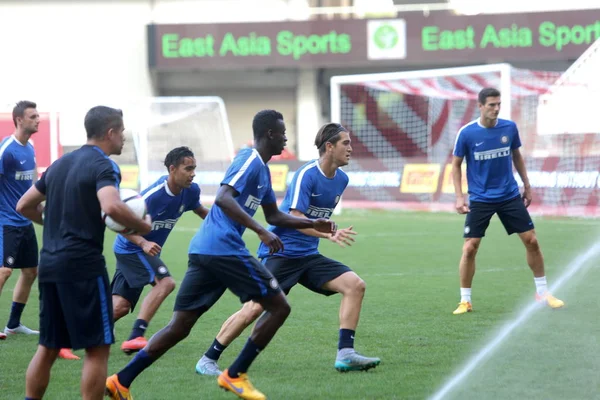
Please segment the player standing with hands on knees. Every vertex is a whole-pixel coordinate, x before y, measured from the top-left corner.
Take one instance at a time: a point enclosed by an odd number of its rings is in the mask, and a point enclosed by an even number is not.
[[[190,243],[188,267],[176,299],[173,318],[167,326],[153,336],[148,343],[125,368],[107,380],[107,392],[113,400],[131,399],[130,385],[142,372],[178,343],[186,338],[198,319],[214,305],[228,288],[244,303],[253,300],[261,305],[265,311],[243,349],[234,363],[217,378],[218,385],[241,398],[251,400],[265,400],[266,396],[254,388],[247,375],[247,371],[257,356],[269,343],[290,313],[290,306],[277,281],[264,265],[251,256],[242,239],[243,232],[248,228],[255,232],[272,254],[284,250],[281,239],[252,218],[260,206],[269,225],[301,229],[314,229],[320,232],[335,233],[335,223],[324,218],[312,219],[294,217],[278,210],[267,163],[274,155],[280,155],[286,143],[285,126],[282,114],[273,110],[263,110],[256,114],[252,124],[255,147],[241,150],[228,168],[213,205],[203,224]]]
[[[35,185],[27,191],[17,204],[17,211],[34,222],[44,225],[39,270],[40,314],[40,342],[37,351],[29,365],[26,377],[26,400],[41,400],[49,383],[51,368],[61,348],[84,348],[86,352],[81,379],[81,395],[83,400],[98,400],[103,399],[110,345],[114,343],[111,292],[103,251],[105,225],[101,215],[102,211],[119,223],[141,234],[148,234],[151,229],[150,221],[138,218],[120,198],[119,187],[121,178],[119,167],[108,156],[121,154],[124,141],[123,113],[119,110],[98,105],[89,110],[85,117],[87,144],[54,162]]]
[[[459,214],[466,214],[464,230],[464,243],[459,267],[461,300],[453,314],[463,314],[472,311],[471,288],[475,270],[475,260],[479,246],[493,215],[497,214],[508,234],[517,233],[525,246],[527,262],[533,273],[536,290],[536,300],[544,303],[553,308],[561,308],[565,303],[551,295],[548,291],[544,265],[544,259],[535,232],[533,223],[527,209],[532,199],[531,189],[524,160],[520,151],[521,143],[517,126],[513,121],[498,118],[501,105],[501,93],[495,88],[484,88],[478,94],[480,117],[461,128],[458,132],[453,153],[452,174],[456,197],[456,209]],[[468,191],[470,205],[466,204],[462,189],[462,174],[461,167],[466,158]],[[513,164],[525,186],[521,197],[513,172]]]

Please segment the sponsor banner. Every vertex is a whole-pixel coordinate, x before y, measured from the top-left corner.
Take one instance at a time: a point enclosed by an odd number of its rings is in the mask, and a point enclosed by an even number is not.
[[[138,190],[139,186],[139,165],[130,165],[124,164],[120,165],[121,177],[122,179],[120,184],[120,188],[126,188],[131,189]]]
[[[440,164],[405,164],[400,190],[403,193],[437,193],[440,174]]]
[[[452,204],[455,198],[451,174],[451,165],[446,163],[441,164],[417,162],[400,165],[398,171],[385,170],[382,161],[365,160],[352,160],[352,163],[343,169],[349,175],[349,183],[344,195],[344,204],[378,204],[384,202],[399,202],[409,204]],[[575,209],[586,210],[597,206],[600,195],[600,157],[574,158],[555,158],[526,159],[529,179],[532,187],[534,205],[543,207],[547,210]],[[305,163],[290,160],[269,163],[273,187],[279,199],[283,197],[295,173]],[[195,181],[200,185],[204,196],[215,196],[225,172],[222,164],[203,163],[198,169]],[[466,169],[464,163],[462,167],[463,185],[463,192],[467,194]],[[515,179],[522,189],[522,181],[515,171]],[[152,174],[157,178],[162,175],[163,171],[156,171]]]
[[[600,35],[600,9],[506,14],[458,15],[449,11],[415,12],[400,13],[393,19],[346,19],[244,23],[178,24],[148,24],[148,61],[151,69],[166,70],[228,69],[373,66],[432,65],[464,65],[466,59],[472,64],[519,61],[560,60],[577,59]]]

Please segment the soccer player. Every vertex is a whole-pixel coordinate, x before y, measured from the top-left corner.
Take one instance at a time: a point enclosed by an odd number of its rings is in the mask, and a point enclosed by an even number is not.
[[[508,234],[517,233],[526,248],[526,259],[533,273],[536,290],[536,299],[552,308],[561,308],[565,303],[549,294],[544,268],[544,260],[536,235],[533,223],[527,209],[532,199],[531,189],[523,156],[520,151],[521,143],[517,126],[513,121],[498,118],[501,105],[501,93],[495,88],[484,88],[479,93],[478,98],[480,117],[461,128],[457,135],[453,153],[452,174],[456,197],[456,209],[459,214],[466,214],[464,230],[464,242],[459,268],[461,300],[454,314],[462,314],[472,311],[471,288],[475,270],[475,259],[479,246],[493,215],[497,214]],[[466,158],[469,205],[466,204],[461,185],[461,166],[464,158]],[[513,174],[513,163],[524,184],[522,197]]]
[[[17,212],[16,207],[18,200],[32,185],[37,175],[34,149],[29,140],[31,136],[37,132],[40,121],[40,116],[36,109],[37,105],[30,101],[20,101],[14,106],[12,115],[15,128],[14,134],[4,139],[0,144],[0,294],[5,283],[12,273],[13,269],[20,269],[20,274],[14,289],[11,311],[4,332],[0,332],[0,339],[6,339],[7,335],[20,334],[39,335],[38,331],[33,330],[21,324],[20,319],[29,297],[32,286],[37,276],[38,254],[38,246],[35,232],[32,222]]]
[[[115,322],[134,309],[145,285],[150,284],[154,286],[144,300],[128,340],[122,343],[121,350],[128,354],[141,350],[148,343],[144,336],[150,321],[166,297],[174,290],[176,285],[167,268],[160,258],[162,248],[177,221],[184,212],[191,210],[204,220],[209,210],[200,204],[200,187],[192,181],[195,175],[196,163],[193,152],[188,147],[176,147],[167,154],[164,163],[168,171],[168,175],[164,175],[141,193],[146,203],[148,213],[152,220],[152,231],[145,236],[135,235],[118,235],[113,248],[117,261],[115,274],[111,285],[113,297],[113,312]]]
[[[337,293],[342,294],[339,316],[340,320],[338,351],[334,367],[340,372],[366,370],[376,367],[381,359],[362,356],[354,350],[354,340],[365,289],[365,282],[346,265],[321,255],[318,250],[320,238],[327,239],[344,247],[354,242],[352,227],[337,230],[335,234],[318,232],[313,229],[296,230],[288,228],[270,227],[269,230],[281,238],[284,245],[284,251],[272,255],[264,244],[260,245],[258,254],[266,268],[273,274],[286,294],[298,283],[315,292],[327,296]],[[348,183],[348,177],[339,167],[347,165],[352,151],[350,135],[344,127],[337,123],[329,123],[320,128],[315,139],[315,145],[319,151],[320,158],[307,163],[296,172],[280,207],[280,211],[302,218],[314,219],[320,217],[330,217]],[[199,374],[216,375],[221,373],[216,362],[227,346],[242,333],[244,329],[259,317],[263,310],[259,303],[248,302],[224,323],[221,330],[208,350],[197,363],[196,370]]]
[[[111,295],[103,251],[105,226],[101,214],[102,210],[117,222],[141,234],[147,234],[151,229],[150,221],[139,219],[119,197],[120,170],[108,155],[121,153],[124,141],[122,111],[108,107],[98,106],[89,110],[85,117],[87,144],[55,161],[36,183],[17,203],[17,211],[36,223],[44,225],[39,269],[40,313],[40,341],[37,351],[29,365],[26,376],[26,400],[42,399],[49,383],[51,368],[61,348],[84,348],[86,352],[81,379],[81,395],[84,400],[97,400],[103,397],[110,345],[114,342]]]
[[[287,140],[283,116],[275,110],[263,110],[256,114],[252,123],[255,147],[240,151],[227,171],[208,216],[190,243],[188,268],[178,293],[171,322],[151,338],[147,346],[137,354],[125,368],[107,380],[107,391],[114,400],[132,399],[129,388],[135,378],[165,353],[188,335],[199,317],[211,308],[228,288],[244,302],[255,300],[266,310],[240,354],[233,364],[218,377],[218,385],[244,399],[259,400],[267,398],[252,386],[246,372],[260,351],[264,349],[290,313],[290,307],[276,280],[266,268],[250,255],[242,239],[245,228],[253,230],[272,253],[283,250],[282,241],[252,218],[258,208],[262,206],[267,222],[272,225],[302,229],[313,228],[322,232],[335,232],[335,224],[323,218],[314,220],[294,217],[281,212],[277,208],[275,195],[272,189],[269,169],[266,164],[273,155],[281,154]]]

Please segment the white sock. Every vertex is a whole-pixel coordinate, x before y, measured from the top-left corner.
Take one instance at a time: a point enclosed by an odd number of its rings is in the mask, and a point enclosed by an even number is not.
[[[536,291],[538,295],[542,295],[547,292],[547,281],[545,276],[541,277],[534,277],[535,287],[536,285]]]
[[[460,288],[461,298],[461,302],[471,302],[471,288]]]

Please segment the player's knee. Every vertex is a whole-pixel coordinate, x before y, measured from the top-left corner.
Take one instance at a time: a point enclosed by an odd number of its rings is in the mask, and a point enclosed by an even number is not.
[[[166,293],[167,295],[174,291],[176,287],[176,283],[174,279],[170,277],[167,277],[158,282],[160,287],[161,287],[162,291]]]
[[[242,313],[241,311],[240,315],[246,325],[249,325],[258,318],[259,318],[263,311],[264,311],[262,307],[258,304],[251,304],[253,305],[242,308]]]
[[[114,319],[116,320],[120,318],[121,318],[129,313],[131,309],[131,304],[127,300],[122,297],[118,296],[113,296],[113,309]]]
[[[282,321],[282,322],[285,321],[290,314],[291,312],[291,307],[287,301],[287,300],[283,302],[277,307],[277,314]]]
[[[0,267],[0,279],[5,280],[7,280],[12,274],[12,268]]]
[[[468,258],[473,258],[476,256],[479,246],[480,241],[470,240],[469,240],[464,243],[463,248],[463,254]]]
[[[365,294],[366,288],[366,282],[359,277],[357,275],[356,278],[353,283],[352,287],[352,291],[356,294],[361,296]]]
[[[38,269],[36,268],[25,268],[21,270],[21,272],[25,278],[29,281],[33,282],[37,277],[38,273]]]
[[[539,250],[539,244],[536,236],[532,234],[527,236],[523,239],[523,241],[526,247],[529,251],[535,251]]]

